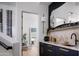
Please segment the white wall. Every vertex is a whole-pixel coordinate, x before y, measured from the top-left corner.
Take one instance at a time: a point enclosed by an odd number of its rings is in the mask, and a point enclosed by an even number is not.
[[[12,5],[0,4],[0,8],[3,9],[3,34],[6,35],[7,35],[7,21],[6,14],[6,10],[12,10],[13,14],[12,17],[13,15],[12,20],[13,21],[12,24],[13,22],[12,27],[12,35],[13,35],[12,39],[8,39],[6,40],[12,41],[16,41],[16,36],[15,38],[16,34],[16,30],[15,28],[16,24],[16,21],[15,23],[16,17],[15,19],[16,13],[15,15],[16,11],[15,13],[16,9],[16,5]]]
[[[43,40],[42,26],[41,21],[41,16],[43,16],[43,11],[45,13],[46,19],[47,20],[49,19],[47,19],[48,15],[48,7],[44,5],[40,5],[40,3],[38,2],[22,2],[24,3],[19,2],[18,4],[17,2],[17,38],[19,42],[21,43],[21,21],[22,23],[21,12],[23,11],[37,13],[39,16],[39,40]],[[47,22],[46,20],[45,28],[46,26],[45,31],[46,32],[48,25],[47,27]],[[20,56],[21,54],[21,49],[18,51],[20,51]],[[20,43],[20,48],[21,48],[21,44]],[[19,35],[18,36],[18,34],[19,34]]]
[[[17,34],[16,36],[17,32],[16,21],[16,4],[10,4],[4,3],[0,3],[0,9],[3,9],[3,31],[4,32],[0,33],[0,41],[4,42],[6,45],[11,46],[12,46],[13,49],[12,50],[13,54],[12,52],[12,55],[18,55],[20,54],[15,52],[17,48],[16,47],[15,49],[16,45],[14,46],[15,43],[18,42],[17,38]],[[12,37],[9,37],[7,34],[7,21],[6,14],[6,10],[12,10]],[[20,43],[18,43],[18,44],[19,44]],[[19,48],[18,47],[18,49],[19,49]],[[17,52],[18,52],[18,51],[17,50]]]
[[[48,5],[40,4],[39,10],[40,22],[39,20],[40,26],[40,40],[44,40],[43,39],[47,32],[48,26]],[[41,20],[41,16],[42,18],[44,13],[44,16],[45,14],[46,20],[44,24],[44,35],[43,32],[43,24]]]
[[[15,35],[16,37],[16,31],[15,27],[16,25],[16,21],[15,23],[16,17],[15,19],[16,13],[15,15],[16,11],[15,13],[16,9],[16,6],[14,5],[10,5],[0,4],[0,9],[3,9],[3,32],[6,36],[7,32],[7,21],[6,10],[12,10],[13,13],[12,18],[12,22],[13,20],[12,25],[12,30],[13,40],[16,40]]]

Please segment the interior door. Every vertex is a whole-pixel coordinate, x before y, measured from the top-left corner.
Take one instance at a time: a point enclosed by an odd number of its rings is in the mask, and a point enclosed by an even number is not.
[[[38,15],[33,13],[25,12],[23,12],[23,36],[25,36],[24,39],[25,37],[24,42],[24,44],[25,42],[28,47],[31,45],[31,41],[33,38],[31,37],[36,37],[34,36],[38,37]],[[34,34],[36,31],[36,35]]]

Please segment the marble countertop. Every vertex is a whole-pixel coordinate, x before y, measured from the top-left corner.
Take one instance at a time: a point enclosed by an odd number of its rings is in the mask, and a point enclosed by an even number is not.
[[[40,41],[44,43],[53,45],[58,46],[65,48],[66,48],[79,51],[79,41],[76,46],[66,46],[61,44],[53,43],[55,42],[50,42]]]

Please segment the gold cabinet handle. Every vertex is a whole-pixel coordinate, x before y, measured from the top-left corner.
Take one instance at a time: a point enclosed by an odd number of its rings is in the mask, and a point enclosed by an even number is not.
[[[52,45],[47,45],[48,47],[52,47]]]
[[[50,52],[52,52],[52,50],[47,50]]]
[[[61,48],[58,48],[61,50],[67,52],[69,52],[69,50]]]

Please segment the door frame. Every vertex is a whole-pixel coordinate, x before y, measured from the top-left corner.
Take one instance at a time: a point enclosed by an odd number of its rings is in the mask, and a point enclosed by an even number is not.
[[[22,41],[23,29],[23,13],[28,13],[38,15],[38,17],[39,17],[38,13],[30,12],[22,10],[21,13],[21,54],[23,57],[23,53],[22,50],[23,52],[22,47]],[[39,18],[38,19],[39,21]]]

